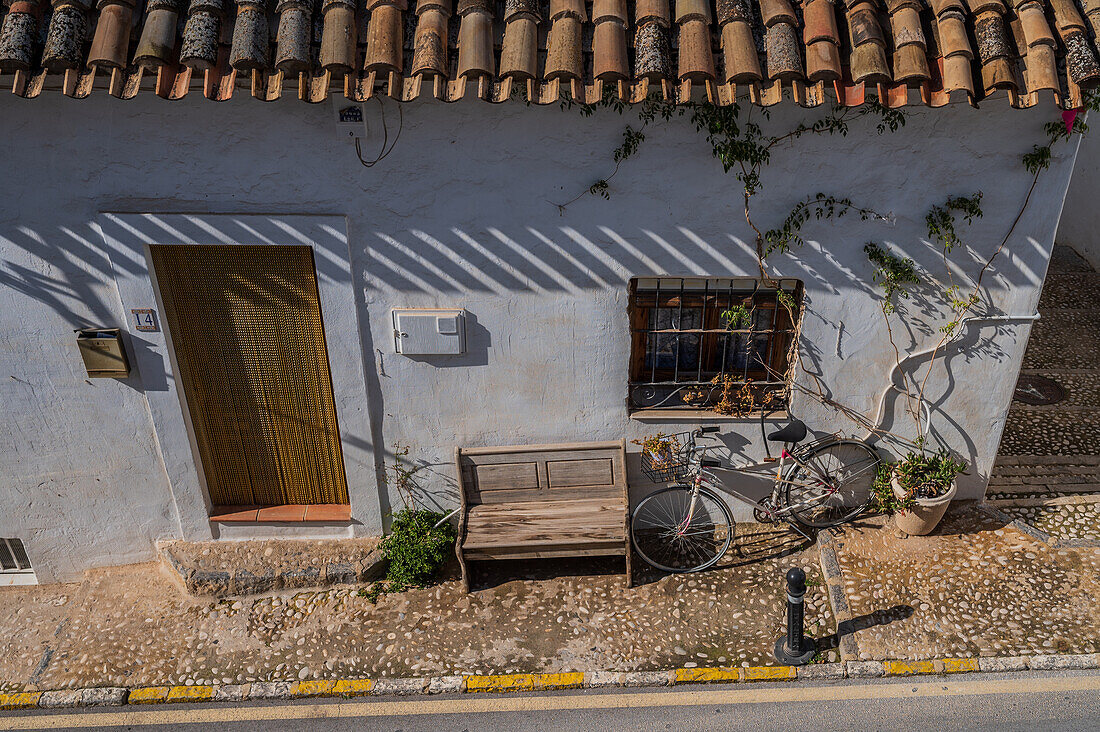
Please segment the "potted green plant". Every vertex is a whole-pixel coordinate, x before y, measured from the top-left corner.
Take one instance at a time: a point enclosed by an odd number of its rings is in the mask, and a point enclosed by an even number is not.
[[[911,453],[896,463],[883,465],[876,481],[876,494],[880,507],[895,513],[895,525],[898,530],[909,535],[926,535],[932,532],[942,519],[957,490],[956,477],[968,467],[964,462],[954,459],[945,450],[933,454]]]

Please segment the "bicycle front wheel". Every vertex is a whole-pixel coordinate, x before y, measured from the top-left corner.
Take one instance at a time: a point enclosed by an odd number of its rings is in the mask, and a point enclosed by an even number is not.
[[[881,459],[873,447],[863,442],[854,440],[839,440],[809,450],[802,454],[796,454],[798,461],[805,465],[796,465],[785,479],[785,503],[791,510],[791,514],[799,523],[812,528],[827,528],[853,519],[867,508],[873,498],[873,485]]]
[[[634,547],[642,559],[653,567],[667,572],[680,573],[700,571],[714,565],[729,548],[734,534],[734,521],[727,505],[721,498],[709,490],[700,488],[692,506],[692,487],[680,485],[660,490],[643,499],[634,510],[631,521],[631,535]]]

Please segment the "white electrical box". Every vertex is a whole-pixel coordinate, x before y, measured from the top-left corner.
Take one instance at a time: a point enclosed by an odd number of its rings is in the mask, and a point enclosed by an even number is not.
[[[464,309],[434,310],[410,309],[394,309],[392,314],[393,318],[395,351],[399,354],[408,355],[456,355],[466,353]]]

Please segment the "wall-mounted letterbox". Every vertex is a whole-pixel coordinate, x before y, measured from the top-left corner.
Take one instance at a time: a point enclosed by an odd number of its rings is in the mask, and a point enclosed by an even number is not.
[[[77,331],[77,343],[89,377],[96,378],[126,378],[129,374],[129,366],[122,340],[120,329],[85,329]]]
[[[460,309],[436,310],[404,309],[393,309],[393,317],[395,352],[405,355],[456,355],[466,353],[464,311]]]

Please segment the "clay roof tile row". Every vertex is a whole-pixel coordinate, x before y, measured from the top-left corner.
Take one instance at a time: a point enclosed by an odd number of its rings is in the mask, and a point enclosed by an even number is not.
[[[722,104],[744,99],[767,106],[788,98],[808,107],[835,101],[853,106],[875,98],[892,107],[915,103],[937,106],[960,101],[976,103],[1001,90],[1013,107],[1029,107],[1048,97],[1064,108],[1080,107],[1082,90],[1100,85],[1100,67],[1095,40],[1100,27],[1100,0],[993,0],[848,0],[517,0],[435,0],[331,0],[94,0],[10,0],[0,8],[0,82],[21,96],[34,97],[51,88],[81,99],[100,86],[119,98],[132,98],[143,90],[174,100],[196,89],[210,99],[223,100],[242,90],[265,101],[290,93],[316,103],[336,93],[358,102],[380,93],[403,101],[426,96],[452,101],[470,96],[497,102],[519,97],[542,105],[566,98],[591,102],[613,95],[631,103],[657,95],[669,100],[706,99]]]

